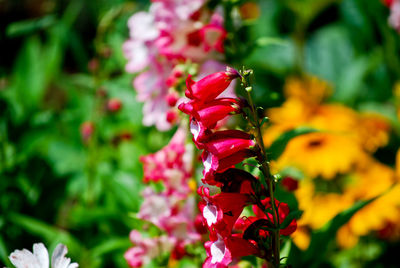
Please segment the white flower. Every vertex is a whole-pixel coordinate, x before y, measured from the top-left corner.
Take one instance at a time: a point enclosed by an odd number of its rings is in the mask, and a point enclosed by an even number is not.
[[[9,258],[12,264],[17,268],[49,268],[49,255],[47,250],[45,246],[41,243],[37,243],[33,245],[33,253],[26,249],[20,250],[16,250],[10,254]],[[71,259],[65,257],[68,251],[66,246],[62,244],[58,244],[55,249],[51,258],[51,268],[75,268],[79,267],[77,263],[70,263]]]

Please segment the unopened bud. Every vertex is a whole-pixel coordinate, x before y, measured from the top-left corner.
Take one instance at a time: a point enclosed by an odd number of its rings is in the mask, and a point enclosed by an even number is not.
[[[107,107],[108,111],[112,112],[116,112],[120,110],[122,106],[122,102],[118,99],[116,98],[112,98],[114,99],[110,99],[107,103]]]
[[[82,123],[80,128],[81,136],[83,140],[83,141],[87,142],[89,140],[93,133],[95,128],[93,122],[89,121],[85,121],[87,122]]]

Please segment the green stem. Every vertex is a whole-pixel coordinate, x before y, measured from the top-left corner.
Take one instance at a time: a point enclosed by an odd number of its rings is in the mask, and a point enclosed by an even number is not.
[[[269,164],[268,165],[266,154],[265,147],[262,134],[261,129],[260,121],[257,114],[254,103],[250,94],[251,88],[249,88],[249,83],[245,77],[242,81],[248,95],[248,100],[250,107],[253,119],[254,120],[253,125],[256,130],[256,141],[261,150],[263,158],[261,164],[261,170],[264,176],[261,176],[261,182],[265,188],[268,188],[274,223],[275,226],[273,247],[274,251],[274,261],[275,267],[280,267],[280,239],[279,224],[277,215],[277,209],[275,204],[274,191],[274,181],[271,175]],[[265,209],[261,207],[262,211]]]
[[[0,167],[0,171],[5,171],[7,167],[6,151],[7,139],[7,131],[6,122],[4,121],[2,121],[0,125],[0,161],[1,165]]]

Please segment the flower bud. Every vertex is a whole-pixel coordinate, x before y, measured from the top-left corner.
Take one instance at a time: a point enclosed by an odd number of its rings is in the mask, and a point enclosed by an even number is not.
[[[87,122],[82,123],[80,129],[81,136],[83,140],[83,141],[87,142],[89,140],[93,133],[95,129],[93,122],[89,121],[85,121]]]
[[[120,100],[116,98],[115,98],[108,100],[107,105],[107,107],[108,111],[112,112],[116,112],[120,110],[122,106],[122,104]]]

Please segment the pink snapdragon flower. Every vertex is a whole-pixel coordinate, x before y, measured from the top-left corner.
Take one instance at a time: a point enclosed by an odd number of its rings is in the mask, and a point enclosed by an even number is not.
[[[400,2],[399,0],[395,0],[390,3],[390,15],[388,21],[390,26],[400,33]]]
[[[180,198],[185,198],[191,191],[188,185],[189,180],[192,178],[192,160],[188,148],[185,144],[186,137],[186,133],[183,128],[179,128],[171,140],[170,143],[158,152],[141,157],[140,160],[143,164],[144,174],[144,182],[154,181],[155,182],[162,181],[165,188],[165,193],[168,195],[174,195]]]
[[[144,238],[137,230],[133,230],[130,234],[130,240],[135,246],[131,248],[125,252],[124,257],[127,261],[130,267],[142,267],[150,263],[151,260],[159,256],[164,253],[172,250],[175,242],[173,238],[163,235],[158,237],[148,238]]]
[[[176,86],[179,79],[174,71],[174,67],[187,61],[199,63],[201,68],[202,64],[213,58],[222,58],[220,54],[223,50],[223,44],[226,34],[222,26],[223,22],[222,16],[217,12],[213,13],[203,7],[205,0],[157,0],[152,2],[148,12],[138,12],[129,19],[128,24],[130,31],[130,39],[124,43],[123,50],[128,62],[126,66],[126,71],[131,73],[144,72],[135,78],[134,86],[138,93],[138,100],[145,103],[143,110],[143,124],[147,126],[155,125],[159,130],[164,131],[169,129],[178,121],[174,109],[167,100],[168,89]]]
[[[169,144],[156,153],[141,157],[144,170],[144,183],[161,182],[164,187],[163,191],[157,192],[150,187],[146,187],[142,193],[144,200],[137,215],[138,218],[152,223],[165,233],[163,240],[158,242],[157,238],[141,239],[138,238],[137,232],[132,233],[131,239],[135,246],[126,252],[125,257],[131,267],[140,267],[147,264],[151,259],[163,253],[171,253],[171,258],[182,258],[186,253],[185,248],[187,245],[197,243],[201,238],[196,226],[195,221],[197,213],[195,200],[192,195],[193,191],[189,187],[189,181],[192,177],[192,155],[191,146],[185,145],[186,136],[186,132],[183,128],[179,128],[171,140]],[[155,252],[150,249],[153,247],[157,247],[160,242],[165,242],[168,247],[164,246]]]

